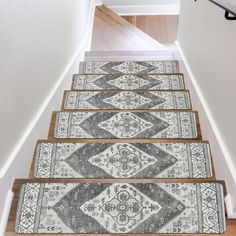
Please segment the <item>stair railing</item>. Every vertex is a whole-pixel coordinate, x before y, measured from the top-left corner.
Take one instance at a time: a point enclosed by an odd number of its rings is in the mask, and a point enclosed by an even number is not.
[[[211,2],[224,10],[225,10],[225,19],[230,20],[236,20],[236,6],[223,0],[208,0]],[[196,3],[197,0],[195,0]]]

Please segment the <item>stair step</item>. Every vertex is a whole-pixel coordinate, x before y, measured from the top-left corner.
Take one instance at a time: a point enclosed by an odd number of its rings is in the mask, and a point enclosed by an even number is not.
[[[185,90],[183,75],[179,73],[178,61],[97,61],[85,61],[80,68],[84,74],[74,75],[72,91],[65,91],[61,112],[53,112],[48,139],[37,143],[30,173],[30,180],[15,180],[13,187],[14,196],[8,222],[6,235],[25,234],[97,234],[165,234],[174,235],[199,234],[203,235],[224,233],[226,229],[226,219],[224,206],[225,184],[221,181],[215,181],[214,169],[212,163],[209,143],[202,141],[198,113],[191,110],[191,104],[189,92]],[[228,235],[235,231],[235,223],[228,221],[229,228]],[[123,57],[122,53],[116,55]]]
[[[143,139],[147,138],[188,139],[201,139],[201,134],[198,122],[198,116],[196,112],[142,112],[144,111],[136,112],[121,112],[113,111],[111,112],[56,112],[53,114],[49,137],[62,139],[71,138],[79,139],[78,138],[100,138],[105,139],[124,138],[128,139],[130,138]]]
[[[211,158],[209,144],[205,142],[178,142],[134,143],[89,143],[67,142],[52,142],[44,141],[37,144],[34,160],[34,177],[39,178],[118,178],[135,178],[140,179],[163,178],[210,178],[213,176],[211,162]]]
[[[157,91],[153,92],[141,91],[104,91],[100,92],[88,91],[79,92],[73,91],[66,91],[64,95],[63,105],[63,109],[71,110],[72,109],[161,109],[165,110],[178,109],[184,110],[185,109],[191,109],[191,104],[190,99],[189,92],[185,91],[174,91],[176,92],[168,91]]]
[[[72,89],[77,90],[137,90],[141,89],[152,90],[182,90],[185,88],[184,83],[183,74],[155,75],[85,75],[77,74],[79,75],[74,75]]]
[[[224,233],[226,230],[223,187],[220,183],[215,182],[187,183],[172,183],[168,182],[156,183],[77,183],[73,182],[55,183],[46,183],[30,182],[22,185],[18,201],[18,206],[16,215],[15,228],[15,233],[83,233],[99,234],[108,233],[128,233],[141,234],[166,233],[170,234],[189,233],[195,234],[202,233],[207,234],[220,233]]]
[[[175,57],[174,50],[159,50],[157,51],[91,51],[85,52],[85,61],[144,61],[149,60],[147,61],[164,60],[175,60]]]
[[[108,62],[96,61],[88,61],[90,62],[85,62],[81,63],[81,64],[83,68],[83,73],[86,74],[157,74],[174,73],[178,73],[179,71],[178,62],[176,61],[139,61],[141,62],[135,61]]]

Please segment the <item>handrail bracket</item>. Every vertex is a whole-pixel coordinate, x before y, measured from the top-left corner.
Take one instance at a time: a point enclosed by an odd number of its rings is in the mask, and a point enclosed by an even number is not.
[[[230,20],[236,20],[236,16],[233,16],[230,12],[226,11],[225,12],[225,19]]]

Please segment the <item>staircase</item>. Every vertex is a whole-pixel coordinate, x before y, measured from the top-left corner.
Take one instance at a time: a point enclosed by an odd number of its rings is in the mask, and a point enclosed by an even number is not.
[[[224,206],[224,197],[226,193],[224,182],[215,179],[214,166],[212,162],[209,143],[202,139],[198,113],[192,110],[189,91],[185,90],[184,77],[180,72],[177,61],[114,61],[110,55],[111,61],[91,60],[81,63],[80,74],[74,75],[71,90],[65,91],[61,111],[53,112],[48,140],[38,140],[28,179],[15,180],[13,188],[14,196],[7,227],[7,234],[65,234],[69,233],[80,234],[180,234],[218,234],[235,235],[235,221],[226,221]],[[92,59],[96,59],[95,52]]]
[[[93,31],[92,43],[91,50],[94,51],[135,51],[139,50],[152,51],[164,51],[162,52],[168,51],[168,48],[164,46],[160,43],[145,33],[123,18],[123,17],[119,16],[104,5],[103,5],[96,8],[95,15]]]

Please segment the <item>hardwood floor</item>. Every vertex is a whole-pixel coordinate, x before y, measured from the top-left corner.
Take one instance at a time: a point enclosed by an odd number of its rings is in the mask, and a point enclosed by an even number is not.
[[[92,46],[91,51],[122,51],[143,50],[167,50],[167,48],[153,39],[142,31],[135,27],[130,23],[121,17],[115,14],[104,6],[100,6],[102,7],[97,7],[95,15],[93,35],[92,42]]]

